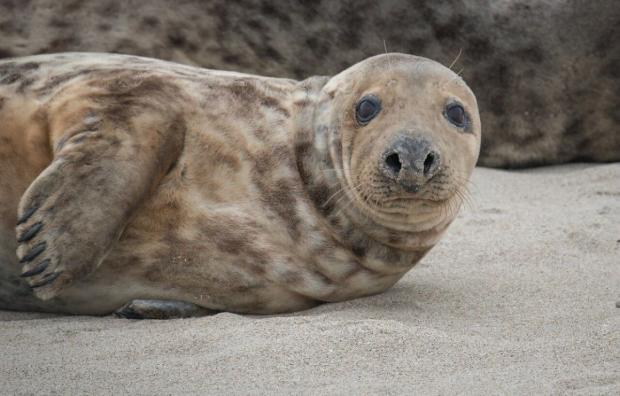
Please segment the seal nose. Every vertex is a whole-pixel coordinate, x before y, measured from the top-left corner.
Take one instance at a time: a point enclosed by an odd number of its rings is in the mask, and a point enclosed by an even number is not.
[[[404,188],[407,192],[416,192],[429,180],[435,175],[439,168],[441,163],[441,159],[438,151],[434,149],[431,143],[428,139],[421,137],[400,136],[390,147],[384,155],[384,163],[383,170],[386,176],[394,180]]]

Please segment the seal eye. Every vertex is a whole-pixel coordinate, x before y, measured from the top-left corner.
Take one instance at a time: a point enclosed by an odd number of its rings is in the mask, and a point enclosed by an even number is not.
[[[380,101],[375,95],[369,95],[364,97],[357,103],[356,108],[356,118],[357,122],[361,125],[365,125],[371,121],[381,110],[381,105]]]
[[[456,126],[462,128],[467,126],[468,120],[466,113],[464,109],[461,105],[457,103],[453,103],[446,106],[444,113],[445,118]]]

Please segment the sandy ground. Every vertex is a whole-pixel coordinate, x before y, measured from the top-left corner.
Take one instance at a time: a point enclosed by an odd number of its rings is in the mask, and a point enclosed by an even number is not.
[[[121,393],[154,394],[209,393],[244,394],[286,393],[321,394],[375,393],[402,394],[620,394],[620,309],[614,306],[620,299],[620,164],[603,165],[574,165],[515,172],[477,168],[472,184],[473,206],[465,208],[442,242],[390,291],[378,296],[325,306],[292,315],[253,317],[225,313],[198,319],[163,321],[134,321],[111,318],[70,317],[0,312],[0,394],[60,393],[64,394]]]

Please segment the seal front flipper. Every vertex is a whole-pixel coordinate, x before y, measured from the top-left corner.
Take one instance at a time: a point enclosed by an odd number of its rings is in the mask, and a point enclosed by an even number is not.
[[[215,312],[191,303],[181,301],[165,300],[154,300],[136,299],[126,304],[115,312],[114,315],[121,318],[132,319],[169,319],[195,317],[200,317],[215,313]]]
[[[86,112],[78,125],[64,125],[61,133],[50,132],[54,158],[49,166],[33,181],[22,197],[19,206],[16,232],[18,244],[17,255],[23,266],[23,275],[38,297],[45,300],[54,297],[68,284],[89,274],[101,263],[112,246],[117,241],[138,205],[158,184],[177,159],[182,148],[185,128],[181,118],[174,118],[164,112],[151,114],[141,108],[133,107],[126,117],[108,117],[103,109],[100,113]]]

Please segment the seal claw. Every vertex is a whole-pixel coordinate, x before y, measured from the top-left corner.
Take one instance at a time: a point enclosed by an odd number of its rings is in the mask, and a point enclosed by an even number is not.
[[[23,224],[25,222],[35,213],[38,208],[38,206],[33,206],[28,209],[19,217],[17,221],[17,225]]]
[[[30,262],[34,259],[46,249],[47,245],[48,244],[44,241],[33,246],[29,252],[20,259],[20,263]]]
[[[17,241],[18,243],[22,243],[28,241],[38,234],[38,232],[42,229],[43,225],[43,223],[42,222],[38,222],[34,224],[31,227],[21,234]]]
[[[51,261],[50,259],[46,259],[42,261],[38,264],[38,265],[31,269],[21,274],[20,277],[29,277],[37,275],[43,272],[47,268]]]
[[[42,281],[38,283],[36,283],[30,286],[33,289],[39,288],[47,285],[51,283],[57,279],[62,273],[62,271],[58,271],[60,272],[54,272],[44,276]]]

